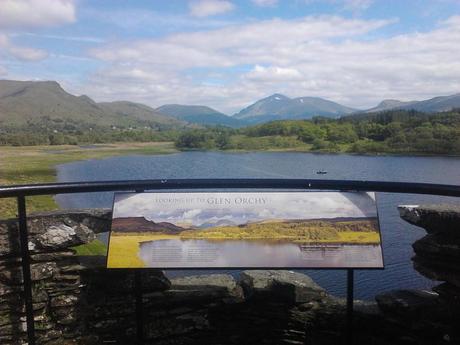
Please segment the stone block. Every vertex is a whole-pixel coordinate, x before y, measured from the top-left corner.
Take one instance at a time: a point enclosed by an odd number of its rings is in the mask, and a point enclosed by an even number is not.
[[[325,290],[318,285],[308,276],[300,273],[290,271],[276,270],[249,270],[241,273],[240,280],[247,298],[266,298],[268,297],[275,300],[280,300],[289,303],[305,303],[314,300],[318,300],[326,296]]]

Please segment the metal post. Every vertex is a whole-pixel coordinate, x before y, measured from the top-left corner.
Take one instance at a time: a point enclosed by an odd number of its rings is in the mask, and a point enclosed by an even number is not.
[[[346,345],[352,345],[353,341],[353,313],[354,291],[354,269],[347,269],[347,295],[346,318]]]
[[[23,284],[25,304],[28,344],[31,345],[35,345],[35,337],[34,316],[32,296],[32,288],[30,266],[30,259],[28,245],[28,239],[27,218],[25,197],[22,195],[17,197],[20,242],[22,271],[23,279]]]
[[[144,333],[143,328],[144,330],[143,309],[143,303],[142,280],[142,270],[135,270],[134,275],[135,301],[136,321],[136,325],[137,345],[143,345],[144,341]],[[142,189],[136,189],[136,193],[141,193],[145,191]]]
[[[136,325],[137,345],[143,345],[143,309],[142,286],[142,279],[141,270],[135,270],[134,275],[135,301],[136,321]]]

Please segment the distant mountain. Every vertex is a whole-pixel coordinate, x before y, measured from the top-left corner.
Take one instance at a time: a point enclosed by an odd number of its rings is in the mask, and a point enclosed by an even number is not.
[[[375,107],[365,110],[353,109],[325,99],[314,97],[289,98],[281,94],[274,94],[258,101],[242,110],[233,116],[228,116],[216,110],[206,106],[170,104],[154,109],[144,104],[122,101],[97,103],[86,95],[76,96],[66,92],[56,81],[26,81],[0,80],[0,125],[7,126],[24,125],[28,123],[34,125],[46,119],[53,121],[67,123],[83,123],[88,125],[107,126],[133,126],[140,127],[147,126],[155,128],[181,128],[199,125],[221,125],[233,127],[240,127],[277,120],[296,119],[308,119],[314,116],[322,116],[335,118],[346,115],[363,115],[367,113],[398,109],[407,110],[413,110],[429,113],[448,111],[454,108],[460,108],[460,93],[448,96],[435,97],[427,100],[404,102],[392,99],[385,100]]]
[[[217,111],[207,106],[193,105],[167,104],[155,109],[158,112],[177,119],[191,123],[202,125],[221,125],[233,127],[241,127],[245,123],[236,119]]]
[[[390,99],[386,99],[388,100],[384,100],[377,105],[377,106],[370,109],[366,110],[366,112],[376,112],[389,110],[398,108],[400,107],[409,106],[412,104],[417,103],[417,101],[402,102],[402,101]]]
[[[7,125],[19,125],[27,123],[28,121],[37,122],[42,118],[46,117],[51,119],[75,121],[93,125],[109,126],[156,125],[182,125],[182,123],[173,118],[168,119],[164,116],[156,113],[145,106],[127,102],[97,103],[88,96],[75,96],[65,91],[56,81],[22,81],[0,80],[0,123]]]
[[[136,103],[125,101],[116,101],[112,102],[106,102],[98,103],[99,106],[122,117],[133,118],[143,121],[153,121],[160,124],[171,125],[185,125],[185,123],[173,117],[165,115],[146,105],[140,103]]]
[[[200,225],[199,228],[203,229],[212,227],[229,226],[237,226],[237,223],[233,222],[230,220],[223,219],[215,222],[207,222]]]
[[[280,94],[274,94],[266,98],[260,100],[251,105],[234,115],[235,118],[251,123],[259,123],[273,120],[296,119],[308,119],[314,116],[324,116],[333,118],[357,111],[356,109],[350,108],[331,101],[316,97],[308,97],[290,98]]]
[[[405,110],[414,110],[429,113],[449,111],[455,108],[460,108],[460,93],[448,96],[443,96],[432,98],[427,100],[419,101],[402,102],[397,100],[387,100],[383,101],[376,107],[367,110],[364,112],[375,112],[387,110],[394,110],[398,109]]]
[[[157,223],[150,221],[143,217],[120,217],[118,218],[114,218],[112,222],[112,231],[117,232],[154,232],[170,234],[177,234],[184,230],[184,228],[175,225],[171,223],[165,222],[161,222]]]

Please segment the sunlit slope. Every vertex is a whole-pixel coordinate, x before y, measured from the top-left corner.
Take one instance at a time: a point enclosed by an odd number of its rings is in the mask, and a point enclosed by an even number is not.
[[[183,123],[173,118],[158,114],[153,109],[129,102],[97,103],[87,96],[75,96],[65,91],[56,81],[22,81],[0,80],[0,123],[7,126],[22,125],[32,122],[38,122],[43,118],[68,121],[103,126],[141,126],[151,124],[166,125],[183,125]]]
[[[276,221],[271,223],[267,221],[236,226],[230,226],[216,227],[200,230],[189,230],[181,232],[180,237],[185,239],[266,239],[287,240],[295,242],[351,242],[380,243],[380,238],[376,219],[355,220],[287,220],[282,222]]]

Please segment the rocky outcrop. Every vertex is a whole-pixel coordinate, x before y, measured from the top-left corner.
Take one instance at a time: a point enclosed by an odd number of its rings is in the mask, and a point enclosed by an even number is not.
[[[77,334],[81,334],[85,327],[81,322],[82,302],[82,296],[86,288],[82,278],[82,273],[85,269],[79,262],[74,252],[69,247],[87,243],[95,238],[97,232],[106,231],[110,215],[109,211],[94,211],[83,210],[72,212],[60,212],[36,214],[28,218],[29,238],[29,247],[31,254],[31,275],[33,286],[33,307],[35,315],[36,333],[40,343],[53,343],[59,339],[72,338]],[[24,305],[22,295],[22,272],[19,259],[20,253],[17,224],[16,220],[0,221],[0,344],[21,344],[25,342],[25,322]]]
[[[460,221],[460,205],[448,204],[444,205],[404,205],[398,206],[398,208],[401,218],[414,225],[424,228],[429,234],[438,233],[448,234],[457,238],[460,238],[460,231],[459,227]]]
[[[443,281],[443,283],[433,288],[429,295],[424,294],[423,303],[434,303],[434,308],[427,305],[422,309],[427,312],[424,318],[434,323],[442,325],[442,330],[449,342],[460,343],[460,331],[458,327],[460,321],[460,205],[407,205],[398,207],[401,217],[408,222],[426,230],[427,235],[413,243],[415,255],[412,260],[416,270],[427,278],[438,281]],[[422,314],[417,311],[418,317]]]
[[[405,220],[412,224],[423,228],[427,231],[427,235],[414,243],[413,247],[415,254],[413,260],[415,269],[423,275],[434,280],[445,281],[451,290],[460,289],[460,206],[454,205],[422,205],[418,206],[399,206],[400,215]]]
[[[250,270],[242,273],[240,277],[242,287],[249,298],[259,299],[263,300],[266,299],[277,300],[288,304],[303,303],[320,300],[326,296],[325,290],[318,285],[309,277],[303,274],[290,271],[272,270]]]
[[[110,210],[77,210],[67,211],[63,210],[49,213],[39,213],[29,216],[27,222],[29,233],[29,249],[34,253],[59,251],[59,250],[86,243],[94,239],[94,234],[104,232],[109,229],[111,216]],[[17,220],[12,219],[8,220],[0,220],[0,257],[20,257],[20,250]]]

